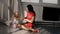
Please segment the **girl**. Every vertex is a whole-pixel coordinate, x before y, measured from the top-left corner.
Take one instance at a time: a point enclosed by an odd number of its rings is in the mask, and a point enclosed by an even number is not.
[[[29,30],[35,32],[35,31],[38,32],[40,31],[36,30],[33,29],[34,25],[35,17],[36,15],[31,4],[30,4],[26,6],[27,16],[24,18],[23,19],[26,23],[24,25],[18,24],[18,26],[25,30]]]

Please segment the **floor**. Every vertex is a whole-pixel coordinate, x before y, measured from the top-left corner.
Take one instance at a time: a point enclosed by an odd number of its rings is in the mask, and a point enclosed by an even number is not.
[[[40,27],[40,31],[39,34],[60,34],[60,28],[58,27]],[[5,24],[1,23],[0,24],[0,34],[8,34],[8,28]]]

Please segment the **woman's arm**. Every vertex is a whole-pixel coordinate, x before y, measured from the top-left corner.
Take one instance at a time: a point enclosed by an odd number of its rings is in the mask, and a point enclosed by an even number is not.
[[[34,15],[31,20],[25,19],[23,20],[27,20],[25,21],[29,22],[33,23],[34,19]]]

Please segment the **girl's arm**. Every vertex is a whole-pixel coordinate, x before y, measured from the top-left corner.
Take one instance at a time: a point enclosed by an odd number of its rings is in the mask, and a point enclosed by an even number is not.
[[[33,23],[34,19],[34,15],[31,20],[25,19],[23,20],[27,20],[25,21],[29,22]]]

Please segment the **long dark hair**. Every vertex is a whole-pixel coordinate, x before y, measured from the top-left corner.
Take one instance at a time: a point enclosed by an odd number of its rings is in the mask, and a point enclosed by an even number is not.
[[[28,5],[27,6],[28,10],[31,12],[35,13],[32,5],[30,4]]]

